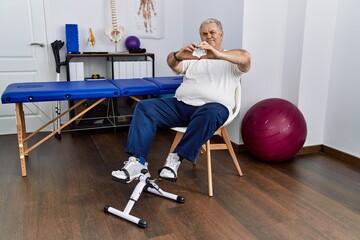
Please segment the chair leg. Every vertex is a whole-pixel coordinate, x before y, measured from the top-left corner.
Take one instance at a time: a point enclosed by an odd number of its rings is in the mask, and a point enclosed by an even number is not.
[[[213,195],[213,191],[212,174],[212,169],[211,154],[210,141],[209,139],[206,143],[206,154],[207,162],[208,180],[208,193],[211,198]]]
[[[183,133],[181,132],[177,132],[174,139],[172,144],[170,148],[169,155],[171,152],[172,154],[174,150],[180,141],[183,135]],[[196,160],[193,164],[193,169],[197,168],[196,167]]]
[[[170,149],[169,153],[172,153],[180,141],[183,135],[183,133],[181,132],[177,132],[173,142]]]
[[[213,196],[213,192],[212,171],[211,150],[211,146],[210,141],[209,139],[201,148],[200,152],[202,153],[206,153],[207,164],[208,180],[208,194],[211,198]],[[243,176],[241,169],[234,151],[232,145],[225,127],[222,127],[219,132],[218,134],[222,136],[225,143],[230,154],[237,171],[240,176]],[[183,135],[183,133],[181,132],[177,132],[171,147],[169,153],[172,153],[180,141]],[[215,150],[226,149],[226,147],[224,148],[220,147],[222,148],[215,147],[214,151]],[[193,166],[195,169],[195,164]]]
[[[226,129],[227,128],[223,127],[221,129],[221,133],[225,143],[227,146],[232,159],[237,170],[239,175],[242,176],[243,176],[241,169],[236,156],[234,151],[230,140]]]

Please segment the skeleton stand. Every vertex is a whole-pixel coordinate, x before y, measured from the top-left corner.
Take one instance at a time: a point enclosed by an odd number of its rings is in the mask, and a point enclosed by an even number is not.
[[[142,175],[138,178],[139,182],[136,186],[124,210],[120,211],[108,205],[104,205],[104,212],[113,214],[119,217],[134,223],[138,225],[138,227],[145,228],[147,227],[147,222],[144,220],[136,217],[130,214],[132,208],[139,198],[141,194],[144,190],[151,193],[167,198],[174,200],[179,203],[184,203],[185,199],[184,197],[167,192],[163,191],[155,182],[155,180],[150,180],[150,175],[147,169],[142,169]]]

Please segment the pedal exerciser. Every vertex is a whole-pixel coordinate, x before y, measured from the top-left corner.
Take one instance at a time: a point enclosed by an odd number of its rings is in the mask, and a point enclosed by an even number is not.
[[[137,224],[141,228],[147,228],[147,223],[145,220],[132,215],[130,213],[134,205],[138,200],[142,192],[145,191],[163,197],[174,200],[178,203],[185,203],[185,198],[181,196],[170,193],[162,190],[155,182],[156,179],[151,180],[149,171],[146,168],[141,171],[142,175],[138,179],[139,183],[135,187],[126,206],[123,211],[121,211],[108,205],[104,206],[104,213],[110,213],[131,222]],[[126,183],[115,178],[113,180]]]

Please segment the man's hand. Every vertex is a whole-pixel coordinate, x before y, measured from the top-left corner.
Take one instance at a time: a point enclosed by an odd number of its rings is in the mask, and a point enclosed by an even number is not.
[[[196,57],[192,55],[194,54],[192,54],[195,49],[198,48],[198,44],[194,43],[192,43],[190,44],[185,46],[178,51],[176,55],[178,59],[184,60],[197,59],[199,59]]]
[[[198,43],[198,48],[206,53],[206,55],[201,56],[201,59],[223,59],[222,53],[223,52],[216,49],[211,45],[208,42],[204,41],[199,44]]]

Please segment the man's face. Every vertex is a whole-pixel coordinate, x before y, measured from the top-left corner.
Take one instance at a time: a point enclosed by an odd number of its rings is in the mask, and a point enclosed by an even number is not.
[[[203,25],[200,30],[200,36],[202,41],[205,41],[212,46],[217,49],[221,48],[222,41],[223,37],[223,32],[218,28],[216,23],[209,23]]]

